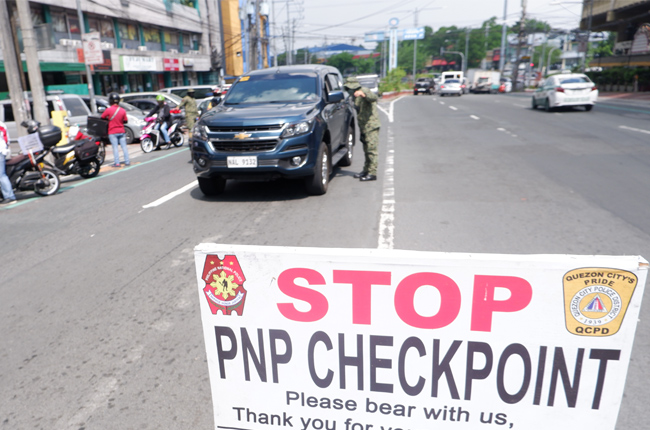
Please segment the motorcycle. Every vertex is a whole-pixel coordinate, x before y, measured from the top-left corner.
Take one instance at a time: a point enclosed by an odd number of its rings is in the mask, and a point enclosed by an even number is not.
[[[101,142],[90,138],[90,136],[84,135],[76,126],[70,128],[68,134],[68,142],[55,145],[48,150],[52,155],[54,159],[54,166],[49,165],[56,169],[59,175],[70,175],[77,174],[84,178],[91,178],[97,176],[100,170],[101,163],[98,156]]]
[[[41,128],[38,122],[32,120],[22,122],[21,125],[27,128],[29,134],[38,133],[41,141],[45,149],[38,152],[15,156],[6,161],[5,165],[6,173],[15,191],[33,191],[42,196],[47,196],[55,194],[60,189],[60,180],[56,170],[46,167],[45,157],[49,152],[48,148],[52,147],[61,140],[61,128],[54,126],[47,126]]]
[[[144,153],[148,153],[163,148],[164,141],[161,138],[162,131],[155,129],[157,121],[157,115],[152,115],[154,116],[144,118],[147,124],[143,129],[143,133],[141,137],[141,147]],[[171,124],[168,129],[168,134],[170,139],[169,143],[165,145],[165,149],[169,149],[172,144],[176,147],[181,147],[184,143],[185,138],[183,128],[184,120],[184,116],[180,110],[176,109],[170,111],[172,115],[171,118]]]
[[[107,137],[101,137],[93,136],[87,133],[83,132],[79,125],[74,125],[69,128],[68,133],[68,140],[70,141],[74,140],[77,141],[87,139],[93,140],[98,147],[98,151],[96,157],[100,165],[104,164],[105,159],[106,149],[105,150],[107,144],[110,144]]]

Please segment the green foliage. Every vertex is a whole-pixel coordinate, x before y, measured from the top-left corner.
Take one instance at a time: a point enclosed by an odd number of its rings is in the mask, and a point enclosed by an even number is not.
[[[381,80],[379,87],[379,91],[382,93],[393,91],[399,91],[404,88],[408,88],[408,84],[402,84],[402,78],[406,77],[406,72],[402,69],[398,67],[389,72],[385,78]]]
[[[352,54],[345,52],[330,57],[326,60],[328,65],[338,68],[341,73],[345,75],[352,74],[371,74],[379,72],[379,58],[362,58],[354,59]]]
[[[639,88],[645,88],[650,87],[650,69],[643,67],[614,67],[602,70],[601,72],[589,72],[585,73],[599,86],[608,85],[633,85],[636,75],[638,79]]]

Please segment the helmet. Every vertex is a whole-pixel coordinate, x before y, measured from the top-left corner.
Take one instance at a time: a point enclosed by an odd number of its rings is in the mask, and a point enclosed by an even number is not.
[[[38,131],[40,124],[41,123],[37,121],[32,119],[31,120],[27,120],[22,122],[21,125],[26,128],[27,128],[27,132],[30,134],[36,133]]]
[[[193,88],[189,88],[187,91],[188,94],[192,94],[194,93],[194,89]]]
[[[115,92],[111,92],[108,96],[108,100],[110,104],[118,104],[120,100],[120,96]]]
[[[164,95],[160,94],[156,96],[156,100],[159,102],[161,101],[165,101],[165,99]]]
[[[355,77],[347,77],[345,83],[344,82],[344,87],[349,90],[357,90],[361,88],[361,86],[357,78]]]

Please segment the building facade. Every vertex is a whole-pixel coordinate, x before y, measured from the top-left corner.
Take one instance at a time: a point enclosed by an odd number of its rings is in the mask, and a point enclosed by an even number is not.
[[[583,10],[580,25],[581,29],[593,32],[608,31],[617,33],[613,55],[608,57],[596,58],[590,62],[590,66],[610,67],[619,66],[627,66],[631,67],[650,66],[650,1],[644,0],[609,0],[605,1],[585,0],[583,4]]]
[[[98,35],[104,62],[91,66],[95,94],[106,94],[111,91],[123,92],[154,91],[164,87],[179,85],[217,84],[220,80],[223,56],[219,4],[218,0],[81,0],[82,22],[79,22],[76,0],[38,0],[29,2],[38,46],[38,57],[46,90],[63,90],[68,93],[87,94],[88,90],[82,42],[82,26],[85,33]],[[18,50],[22,51],[22,43],[15,3],[8,2],[11,22],[17,40]],[[8,90],[3,72],[0,76],[0,98],[5,98]],[[4,72],[4,60],[1,62],[0,71]]]

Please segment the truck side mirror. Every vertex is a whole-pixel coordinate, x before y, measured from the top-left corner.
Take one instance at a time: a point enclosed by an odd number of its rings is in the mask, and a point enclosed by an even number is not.
[[[341,91],[332,91],[327,94],[327,102],[330,103],[336,103],[342,101],[344,98],[344,93]]]

